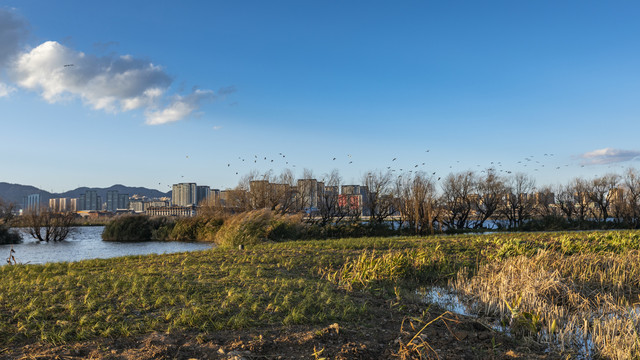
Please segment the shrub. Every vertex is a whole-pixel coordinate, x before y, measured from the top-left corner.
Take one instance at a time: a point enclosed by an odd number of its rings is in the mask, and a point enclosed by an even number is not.
[[[219,218],[200,217],[192,218],[181,218],[176,220],[164,217],[151,218],[141,215],[131,215],[117,218],[108,223],[105,228],[102,235],[103,240],[108,241],[138,242],[141,241],[166,241],[170,240],[177,241],[214,241],[215,235],[223,223],[223,219]]]
[[[397,230],[393,230],[388,224],[362,224],[358,222],[345,222],[336,225],[330,224],[323,226],[316,224],[314,224],[305,229],[304,234],[306,238],[353,238],[371,236],[391,236],[397,234]]]
[[[267,235],[268,239],[276,241],[289,240],[293,240],[298,239],[304,236],[306,232],[306,228],[302,223],[302,215],[277,215],[272,218],[268,228],[268,233]]]
[[[106,225],[102,235],[102,240],[107,241],[133,242],[150,241],[153,237],[153,221],[149,219],[149,217],[141,215],[133,215],[116,218]]]
[[[160,218],[155,218],[151,220],[152,224],[152,235],[151,239],[155,241],[166,241],[171,239],[170,237],[171,233],[174,228],[176,224],[175,220],[164,217],[158,217]]]
[[[222,225],[224,221],[222,218],[205,216],[201,216],[194,218],[183,218],[176,221],[174,226],[170,232],[169,239],[171,240],[184,241],[214,241],[215,235]]]
[[[16,232],[11,230],[5,226],[4,225],[0,225],[0,245],[11,244],[17,244],[22,242],[22,239],[20,235]]]
[[[169,240],[185,241],[195,241],[197,237],[198,228],[200,224],[200,219],[196,218],[182,218],[177,220],[173,228],[170,233]]]
[[[224,219],[219,217],[213,218],[204,218],[197,230],[196,240],[201,241],[215,241],[215,237],[217,233],[224,223]]]
[[[269,210],[264,209],[262,210],[256,210],[238,214],[227,219],[217,232],[215,236],[216,243],[223,246],[251,245],[270,240],[298,239],[303,234],[304,230],[300,216],[282,215],[278,215]]]

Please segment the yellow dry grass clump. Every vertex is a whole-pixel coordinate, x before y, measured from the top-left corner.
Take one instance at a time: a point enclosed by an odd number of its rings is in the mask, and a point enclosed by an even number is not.
[[[285,215],[277,214],[267,209],[262,209],[241,213],[233,216],[227,219],[215,235],[215,242],[219,245],[225,246],[254,245],[269,240],[294,240],[300,237],[303,232],[302,215]]]
[[[630,359],[640,357],[640,309],[637,302],[640,291],[640,252],[632,251],[624,255],[608,254],[582,254],[567,256],[546,251],[541,251],[533,257],[519,256],[488,264],[480,268],[475,276],[469,278],[467,270],[461,271],[452,285],[458,293],[463,294],[472,305],[474,312],[482,315],[502,317],[504,323],[508,322],[512,331],[517,334],[531,337],[560,351],[573,351],[577,349],[588,357],[596,355],[612,359]]]

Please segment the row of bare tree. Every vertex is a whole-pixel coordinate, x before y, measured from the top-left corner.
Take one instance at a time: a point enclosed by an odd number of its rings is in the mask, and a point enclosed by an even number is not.
[[[500,175],[490,168],[479,173],[468,171],[449,174],[441,180],[421,172],[397,175],[390,172],[370,171],[362,177],[359,198],[340,196],[338,191],[344,184],[337,170],[319,177],[313,211],[309,211],[309,196],[304,196],[309,191],[300,189],[291,171],[287,170],[278,175],[269,172],[262,174],[255,172],[244,177],[235,189],[227,191],[223,202],[211,205],[234,211],[243,211],[260,208],[268,208],[281,213],[294,213],[306,211],[308,221],[321,225],[336,224],[346,220],[359,221],[364,214],[370,224],[379,224],[392,220],[392,225],[412,229],[417,233],[430,233],[437,229],[462,229],[487,227],[489,221],[511,228],[521,226],[530,219],[548,216],[561,217],[570,221],[587,221],[603,222],[608,220],[636,228],[640,228],[640,172],[631,168],[622,175],[608,174],[591,179],[576,178],[565,184],[537,188],[534,178],[522,173]],[[303,179],[315,178],[310,170],[305,170]]]

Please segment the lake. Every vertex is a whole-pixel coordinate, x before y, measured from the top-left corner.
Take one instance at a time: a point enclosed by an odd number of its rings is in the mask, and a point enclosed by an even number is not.
[[[154,241],[138,243],[123,243],[102,241],[101,236],[105,226],[94,226],[92,227],[76,227],[71,235],[64,242],[50,243],[38,242],[23,231],[18,229],[23,239],[23,244],[7,245],[0,245],[0,266],[7,264],[6,260],[9,255],[12,246],[15,251],[14,256],[19,263],[40,264],[52,262],[68,262],[89,259],[118,257],[122,256],[171,253],[204,250],[210,248],[214,245],[207,243],[175,242],[160,242]]]

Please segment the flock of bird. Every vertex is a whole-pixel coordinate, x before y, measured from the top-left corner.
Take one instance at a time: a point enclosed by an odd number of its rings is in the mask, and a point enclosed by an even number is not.
[[[551,171],[560,171],[563,167],[567,168],[571,166],[586,166],[566,163],[562,165],[553,153],[546,153],[537,155],[529,155],[513,161],[490,161],[486,163],[478,163],[471,165],[467,162],[459,160],[449,163],[447,167],[442,165],[442,159],[438,153],[427,149],[422,152],[421,161],[404,161],[398,156],[389,157],[388,159],[377,162],[377,166],[371,167],[369,161],[362,171],[379,169],[388,171],[395,176],[401,177],[415,173],[425,173],[431,176],[434,180],[439,181],[448,173],[471,170],[475,169],[481,173],[492,171],[499,174],[508,175],[520,172],[536,172],[547,169]],[[290,169],[295,171],[304,167],[294,161],[295,156],[288,156],[280,151],[278,154],[252,154],[238,157],[226,162],[225,167],[229,173],[242,176],[253,170],[260,170],[264,171],[282,169]],[[327,162],[321,165],[332,164],[331,168],[335,168],[339,170],[346,170],[350,167],[354,167],[361,163],[365,163],[350,153],[340,155],[330,155],[326,158]],[[185,175],[180,175],[179,181],[184,181]],[[185,160],[190,159],[189,155],[185,155]],[[318,163],[323,160],[314,160]],[[171,188],[171,184],[166,186]]]
[[[545,153],[537,156],[533,155],[526,156],[509,165],[500,161],[491,161],[485,164],[478,163],[474,166],[482,173],[489,171],[495,171],[496,173],[511,174],[518,172],[539,171],[546,167],[553,170],[560,170],[562,166],[569,168],[570,164],[559,165],[552,159],[556,155],[552,153]],[[428,156],[437,156],[429,149],[425,149],[423,157],[425,161],[403,162],[396,156],[379,163],[379,167],[401,177],[405,174],[411,174],[421,172],[425,172],[440,181],[443,173],[441,164],[439,169],[435,168],[435,159]],[[245,171],[255,168],[264,169],[266,164],[266,169],[283,168],[291,168],[295,170],[298,166],[289,159],[286,154],[281,152],[274,156],[267,156],[256,154],[244,157],[240,156],[235,160],[226,163],[226,167],[237,175],[242,175]],[[331,155],[326,159],[331,163],[335,163],[334,169],[349,166],[355,166],[353,155],[348,153],[341,156]],[[460,160],[456,160],[454,164],[448,166],[448,172],[469,170],[463,167]]]

